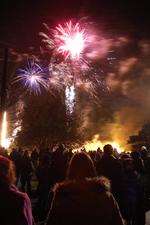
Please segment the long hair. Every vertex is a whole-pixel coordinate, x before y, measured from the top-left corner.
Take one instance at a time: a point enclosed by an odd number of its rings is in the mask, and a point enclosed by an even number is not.
[[[2,156],[0,156],[0,182],[1,184],[10,185],[15,183],[16,179],[15,172],[15,168],[13,162],[7,158]]]
[[[83,152],[79,153],[76,153],[71,159],[69,163],[69,164],[67,172],[67,179],[78,179],[94,177],[96,176],[96,170],[94,166],[94,164],[90,156]]]

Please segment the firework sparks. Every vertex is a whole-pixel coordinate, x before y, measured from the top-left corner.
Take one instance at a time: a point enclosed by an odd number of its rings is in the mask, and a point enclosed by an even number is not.
[[[86,45],[87,37],[85,29],[82,28],[79,23],[74,23],[71,21],[68,22],[62,25],[60,23],[52,32],[52,37],[47,35],[44,33],[39,33],[44,37],[43,41],[47,44],[50,49],[56,49],[54,50],[58,53],[60,53],[65,56],[65,59],[75,60],[79,60],[81,58],[84,51]]]
[[[91,99],[96,103],[99,104],[100,101],[99,96],[103,93],[107,94],[108,90],[104,77],[103,71],[99,70],[100,69],[95,69],[91,67],[91,69],[83,71],[79,71],[77,72],[79,73],[75,74],[75,78],[74,80],[74,75],[72,71],[72,67],[65,62],[62,62],[58,64],[56,63],[50,63],[49,65],[50,79],[49,81],[51,86],[57,87],[57,89],[61,91],[65,88],[65,91],[68,93],[69,91],[69,87],[74,87],[74,100],[73,102],[75,107],[76,97],[76,90],[86,93],[89,97]],[[70,95],[65,93],[66,101],[66,107],[69,113],[70,109],[69,111],[69,104],[71,109],[74,109],[74,107],[72,108],[72,101],[69,100],[68,96]]]
[[[7,137],[7,113],[6,110],[3,114],[2,122],[1,137],[1,146],[5,148],[8,148],[10,144],[9,139]]]
[[[65,101],[67,112],[71,113],[69,114],[73,113],[75,102],[75,85],[73,81],[73,76],[72,71],[68,65],[65,63],[63,62],[59,64],[53,64],[53,63],[49,65],[49,70],[51,75],[50,80],[50,84],[53,85],[59,89],[57,90],[64,90],[65,87]]]
[[[20,114],[22,114],[24,109],[24,102],[21,100],[20,99],[16,106],[16,120],[14,124],[14,127],[11,138],[12,142],[14,141],[18,133],[19,132],[20,132],[22,128],[21,123],[22,125],[22,119],[20,118]]]
[[[70,86],[71,82],[72,84],[73,76],[72,71],[70,67],[67,63],[63,62],[62,62],[58,64],[54,63],[50,63],[49,66],[49,71],[51,75],[50,79],[50,83],[55,85],[56,86]]]
[[[19,75],[17,77],[16,81],[21,81],[23,84],[25,88],[31,92],[33,92],[37,94],[41,92],[41,88],[44,87],[46,90],[48,87],[48,83],[47,85],[45,73],[44,71],[39,64],[32,60],[33,61],[28,61],[27,67],[23,69],[19,69]]]
[[[65,91],[66,99],[66,105],[69,112],[70,113],[72,113],[74,109],[75,101],[75,89],[74,85],[70,86],[67,86]]]
[[[56,31],[55,35],[56,41],[58,44],[58,52],[59,52],[65,55],[66,58],[70,57],[72,59],[80,59],[81,55],[83,52],[85,45],[86,38],[85,31],[85,30],[80,27],[79,23],[73,24],[71,20],[70,22],[65,24],[64,26],[60,25],[59,24],[57,28],[56,26]]]

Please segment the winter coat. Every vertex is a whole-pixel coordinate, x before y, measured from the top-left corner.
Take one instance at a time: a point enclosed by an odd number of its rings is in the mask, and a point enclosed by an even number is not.
[[[18,190],[15,186],[11,186],[11,187],[3,185],[0,184],[0,225],[32,225],[32,212],[30,199],[28,198],[27,194],[18,191]]]
[[[131,220],[133,224],[137,224],[141,225],[145,224],[145,220],[144,201],[144,191],[141,184],[137,174],[135,171],[125,171],[124,177],[123,195],[122,204],[123,202],[122,213],[123,217],[127,220]]]
[[[91,179],[78,180],[70,181],[66,181],[62,183],[57,184],[54,190],[54,196],[50,211],[48,217],[46,225],[122,225],[124,224],[117,204],[114,198],[108,189],[109,183],[105,178],[95,178]]]
[[[99,176],[104,176],[108,178],[111,182],[111,189],[113,194],[117,200],[118,201],[120,202],[121,201],[122,189],[123,173],[123,169],[121,164],[120,161],[113,156],[109,155],[103,155],[102,159],[98,162],[97,167],[97,171]]]
[[[21,174],[22,177],[30,177],[32,172],[33,172],[33,168],[32,163],[30,157],[22,157],[22,161]]]

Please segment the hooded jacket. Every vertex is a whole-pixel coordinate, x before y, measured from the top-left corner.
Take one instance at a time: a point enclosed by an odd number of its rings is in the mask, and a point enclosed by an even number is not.
[[[0,183],[0,225],[32,225],[32,212],[31,203],[29,197],[25,193],[18,191],[18,189],[14,186],[13,185],[11,186],[4,185]]]
[[[122,225],[124,224],[117,204],[114,198],[110,192],[110,185],[109,181],[105,178],[92,178],[94,179],[75,180],[71,180],[65,181],[56,185],[54,189],[54,196],[50,211],[48,216],[46,225]]]

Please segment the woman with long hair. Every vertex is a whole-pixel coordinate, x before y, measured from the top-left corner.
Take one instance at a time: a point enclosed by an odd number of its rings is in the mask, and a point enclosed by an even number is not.
[[[46,225],[122,225],[124,224],[117,204],[114,198],[110,192],[110,184],[108,180],[104,177],[98,178],[96,176],[96,171],[92,160],[86,153],[82,152],[74,155],[71,160],[68,167],[67,176],[65,181],[56,185],[54,189],[54,196],[47,220]]]
[[[2,156],[0,156],[0,224],[3,225],[32,225],[32,212],[30,199],[28,198],[27,194],[23,193],[18,190],[14,184],[15,184],[16,179],[14,166],[11,160]]]

